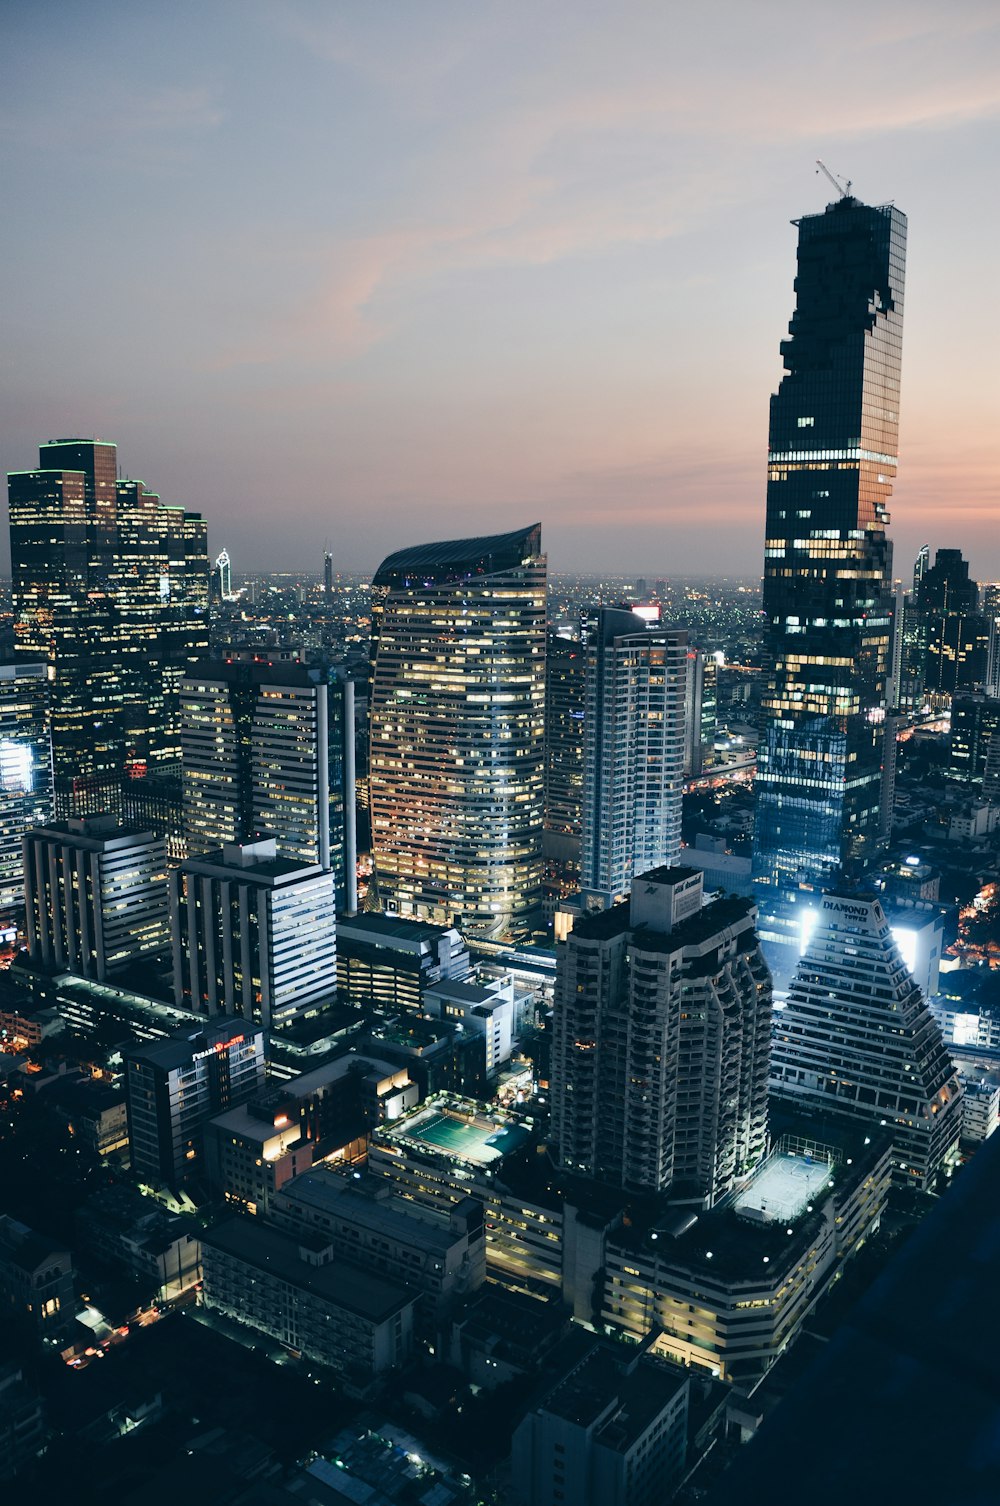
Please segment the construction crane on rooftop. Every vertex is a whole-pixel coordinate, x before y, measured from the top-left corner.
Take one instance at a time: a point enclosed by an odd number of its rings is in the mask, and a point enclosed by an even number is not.
[[[817,171],[821,170],[841,196],[845,199],[851,197],[852,180],[841,180],[838,176],[832,173],[821,159],[816,159]]]

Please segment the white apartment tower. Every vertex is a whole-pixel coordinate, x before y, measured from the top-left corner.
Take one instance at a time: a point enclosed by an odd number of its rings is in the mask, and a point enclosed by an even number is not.
[[[112,817],[79,817],[28,831],[22,841],[28,947],[33,960],[47,969],[62,969],[101,982],[134,964],[163,957],[169,950],[168,891],[165,841],[149,832],[129,832],[119,828]]]
[[[641,616],[626,610],[601,608],[586,625],[587,680],[585,698],[581,889],[590,908],[610,907],[630,892],[634,875],[676,862],[681,848],[681,815],[684,766],[688,639],[686,631],[649,627]]]
[[[880,903],[873,898],[831,892],[822,896],[784,1008],[777,1016],[772,1063],[772,1090],[810,1107],[887,1127],[894,1136],[893,1162],[895,1179],[917,1189],[931,1188],[937,1173],[957,1148],[962,1122],[961,1086],[929,1006],[902,958]]]
[[[233,844],[203,858],[189,859],[169,876],[176,1004],[210,1016],[237,1013],[267,1028],[287,1023],[336,993],[336,899],[333,872],[277,857],[274,839],[241,845]]]
[[[755,932],[756,909],[748,899],[727,899],[703,906],[703,874],[689,867],[660,868],[636,877],[629,901],[579,919],[560,952],[556,982],[552,1066],[552,1134],[557,1161],[565,1170],[637,1192],[666,1193],[707,1208],[736,1186],[766,1152],[772,983]]]

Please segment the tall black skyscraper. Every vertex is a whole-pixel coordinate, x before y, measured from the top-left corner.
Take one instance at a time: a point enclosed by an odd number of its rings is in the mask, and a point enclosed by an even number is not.
[[[19,661],[45,663],[52,690],[51,732],[56,816],[66,817],[119,809],[122,778],[135,779],[180,760],[177,691],[181,669],[204,654],[207,644],[207,547],[205,525],[200,515],[165,506],[141,481],[118,480],[115,444],[70,438],[41,446],[38,470],[11,474],[9,484],[15,655]]]
[[[883,830],[882,809],[886,674],[891,622],[891,548],[886,535],[887,505],[896,472],[906,219],[894,206],[871,207],[846,197],[799,221],[797,300],[787,339],[780,344],[786,372],[771,402],[764,590],[768,667],[758,768],[754,864],[765,936],[790,935],[791,901],[862,872],[877,849]]]

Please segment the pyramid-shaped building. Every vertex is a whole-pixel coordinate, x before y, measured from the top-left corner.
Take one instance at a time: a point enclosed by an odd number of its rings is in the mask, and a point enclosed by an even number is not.
[[[772,1090],[810,1109],[887,1126],[894,1134],[894,1165],[897,1179],[916,1189],[930,1188],[939,1169],[956,1150],[961,1126],[961,1085],[924,996],[906,967],[878,900],[833,892],[824,894],[815,913],[815,924],[797,968],[785,1008],[776,1014],[772,1064]]]

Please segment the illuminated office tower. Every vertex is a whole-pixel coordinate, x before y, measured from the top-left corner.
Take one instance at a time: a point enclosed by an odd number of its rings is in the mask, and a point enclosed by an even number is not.
[[[324,551],[324,594],[325,600],[328,605],[332,601],[333,593],[333,560],[330,551]]]
[[[0,924],[6,927],[23,908],[23,862],[22,841],[28,828],[45,825],[52,817],[52,762],[49,720],[49,694],[45,664],[0,665]]]
[[[561,1168],[636,1192],[683,1193],[685,1200],[711,1207],[747,1174],[766,1151],[772,983],[755,935],[755,908],[750,900],[729,898],[703,906],[703,874],[693,869],[673,866],[635,876],[629,900],[578,920],[559,952],[553,1019],[551,1081],[553,1149]]]
[[[630,892],[634,874],[673,863],[680,851],[685,739],[685,704],[688,680],[688,637],[686,631],[650,627],[642,617],[628,610],[603,608],[590,615],[585,625],[586,679],[581,874],[581,890],[589,904],[599,907],[613,904]]]
[[[781,351],[786,373],[771,400],[764,589],[767,669],[757,770],[754,869],[761,905],[761,933],[766,942],[790,941],[798,931],[794,902],[865,870],[881,844],[886,679],[891,620],[891,562],[887,505],[896,471],[906,219],[894,206],[870,207],[847,196],[798,222],[797,304]]]
[[[176,665],[197,659],[204,636],[204,586],[198,582],[206,562],[203,521],[197,515],[166,507],[141,481],[118,481],[116,446],[98,440],[65,440],[41,446],[39,470],[11,474],[9,484],[15,655],[20,661],[45,662],[50,680],[55,811],[60,817],[119,810],[123,778],[142,778],[150,769],[178,761],[175,707]]]
[[[375,891],[382,908],[442,924],[459,924],[497,935],[528,927],[540,916],[544,762],[545,564],[538,525],[502,535],[419,546],[394,553],[379,568],[373,584],[370,737],[370,797]]]
[[[893,1159],[896,1178],[914,1188],[930,1191],[937,1173],[957,1149],[961,1125],[961,1086],[929,1006],[904,960],[879,901],[854,894],[835,892],[822,896],[810,921],[811,930],[784,1008],[777,1014],[772,1059],[773,1091],[808,1108],[886,1127],[894,1138]]]

